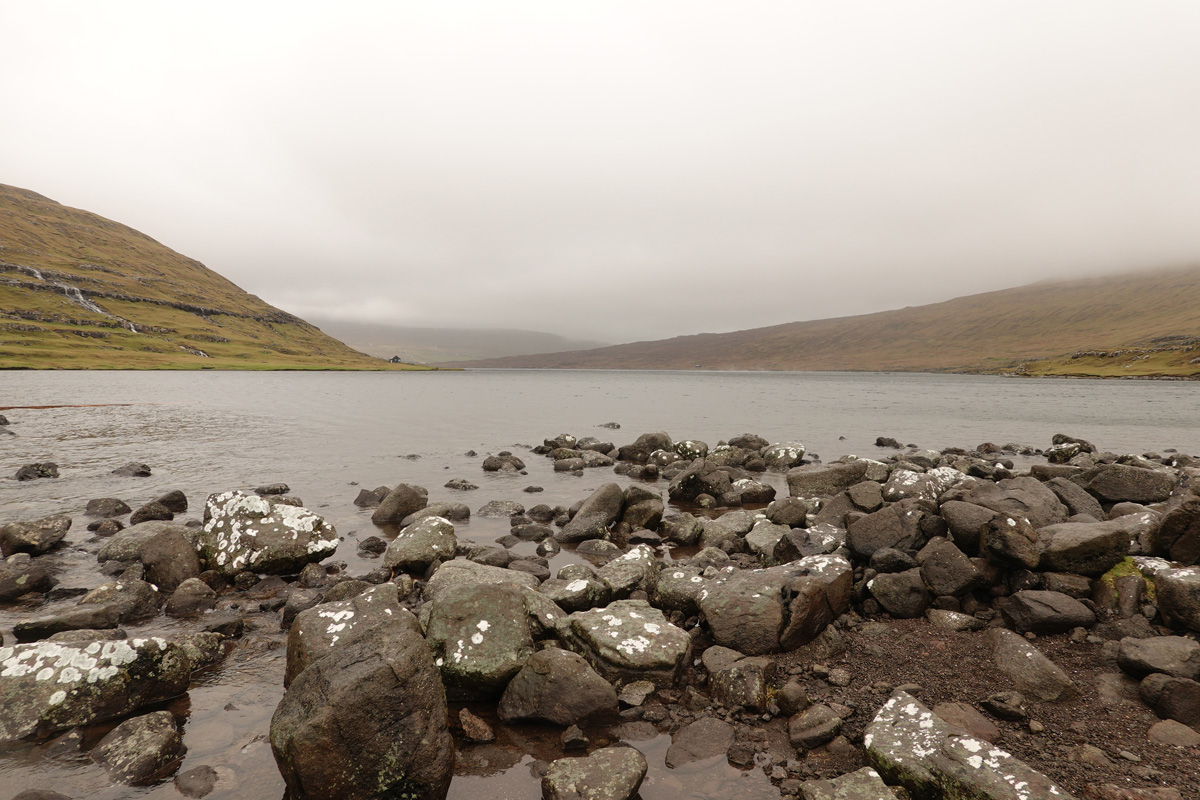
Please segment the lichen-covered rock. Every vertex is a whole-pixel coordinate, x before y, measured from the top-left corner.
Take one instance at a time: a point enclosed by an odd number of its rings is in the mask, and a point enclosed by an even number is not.
[[[698,605],[716,642],[749,655],[759,655],[797,647],[813,639],[829,623],[848,609],[853,572],[848,561],[838,556],[811,556],[782,566],[748,571],[727,570],[707,584],[698,597]]]
[[[434,561],[446,561],[455,558],[457,540],[453,524],[441,516],[427,516],[404,528],[388,545],[383,555],[383,565],[393,570],[423,573]]]
[[[285,688],[308,665],[327,655],[338,645],[345,645],[363,638],[382,638],[393,635],[420,634],[420,627],[415,616],[401,605],[397,585],[390,583],[375,586],[360,594],[344,600],[319,604],[297,614],[289,630],[284,684]]]
[[[891,502],[912,498],[935,501],[946,491],[966,479],[966,475],[958,470],[950,467],[938,467],[924,473],[920,473],[905,469],[896,469],[891,475],[881,491],[884,500]]]
[[[537,588],[538,592],[544,595],[568,613],[606,606],[612,600],[612,591],[608,584],[594,576],[584,576],[570,579],[553,578],[545,581]]]
[[[804,800],[895,800],[896,796],[882,780],[878,772],[867,766],[856,771],[831,779],[818,779],[805,781],[800,787],[800,797]]]
[[[1026,476],[996,481],[979,481],[973,485],[957,499],[988,508],[998,513],[1025,520],[1035,528],[1065,522],[1069,513],[1066,507],[1052,490],[1035,478]]]
[[[805,445],[799,442],[782,442],[768,446],[763,452],[763,459],[769,469],[786,470],[801,464],[806,451]]]
[[[185,751],[178,725],[173,715],[165,710],[127,719],[103,737],[91,753],[92,759],[102,766],[113,779],[132,785],[146,785],[177,767]]]
[[[787,481],[790,495],[801,497],[828,497],[844,491],[868,477],[868,472],[873,465],[884,466],[869,459],[855,459],[833,462],[824,466],[810,465],[795,467],[787,472]]]
[[[542,793],[544,800],[630,800],[636,795],[647,770],[647,762],[640,752],[630,747],[618,745],[598,750],[586,757],[557,759],[549,766],[542,779]]]
[[[339,542],[336,530],[320,516],[302,507],[272,503],[266,498],[239,491],[233,491],[211,496],[207,501],[205,515],[207,520],[198,539],[198,550],[211,569],[229,577],[243,571],[271,574],[286,574],[298,572],[307,563],[319,561],[333,554]]]
[[[498,695],[535,652],[535,639],[540,638],[564,616],[559,608],[545,597],[530,589],[510,584],[474,584],[450,587],[439,593],[422,612],[427,642],[447,687],[463,697],[486,697]]]
[[[314,661],[295,677],[272,717],[269,734],[272,750],[291,797],[300,800],[327,798],[354,800],[382,797],[444,800],[454,768],[454,746],[449,732],[447,704],[440,674],[419,631],[407,626],[389,629],[387,636],[365,637],[332,649],[328,655]]]
[[[1129,554],[1131,545],[1131,519],[1123,517],[1112,520],[1092,523],[1064,523],[1047,526],[1038,531],[1040,555],[1039,565],[1042,570],[1074,573],[1094,577],[1100,576],[1119,563]]]
[[[768,690],[771,688],[775,673],[775,663],[771,658],[761,657],[740,658],[729,665],[710,673],[709,686],[713,700],[730,709],[746,708],[758,711],[765,711],[769,702]]]
[[[150,618],[156,616],[166,597],[154,585],[142,580],[130,579],[120,579],[102,584],[85,594],[79,601],[79,607],[94,605],[116,609],[118,622],[128,622]]]
[[[1044,775],[1034,770],[1008,753],[945,723],[909,694],[899,690],[883,705],[867,728],[863,739],[868,761],[888,783],[902,785],[915,800],[927,800],[957,798],[977,800],[1030,800],[1053,797],[1070,800],[1071,796]]]
[[[0,526],[0,552],[6,558],[16,553],[29,553],[35,555],[43,554],[55,546],[64,538],[72,523],[71,518],[62,514],[49,516],[32,522],[14,522]]]
[[[691,648],[691,640],[686,632],[668,622],[662,612],[639,600],[619,600],[606,607],[573,613],[558,625],[558,634],[566,646],[582,655],[602,677],[617,685],[639,680],[649,680],[660,686],[672,685],[685,663]]]
[[[518,721],[544,721],[563,726],[608,717],[615,718],[617,711],[617,694],[612,685],[605,680],[577,653],[555,648],[549,648],[533,654],[507,686],[498,705],[498,713],[501,720],[507,723]]]
[[[661,564],[650,547],[643,544],[633,548],[628,552],[598,568],[597,577],[608,585],[614,598],[621,599],[628,597],[635,590],[649,591],[653,589],[661,568]]]
[[[980,532],[979,545],[981,554],[992,563],[1005,568],[1036,568],[1040,559],[1040,550],[1037,531],[1027,519],[998,513],[983,525]]]
[[[454,586],[482,584],[514,584],[536,590],[539,584],[538,579],[530,573],[477,563],[466,559],[456,559],[441,564],[427,583],[425,589],[425,598],[431,600],[436,599],[446,590]]]
[[[157,637],[70,644],[47,642],[0,647],[0,744],[26,739],[39,739],[76,726],[90,724],[126,715],[141,707],[180,695],[187,689],[191,667],[180,646]]]
[[[1194,631],[1200,631],[1200,567],[1191,566],[1182,568],[1168,568],[1157,570],[1153,577],[1156,593],[1156,599],[1160,612],[1166,620],[1186,627]]]

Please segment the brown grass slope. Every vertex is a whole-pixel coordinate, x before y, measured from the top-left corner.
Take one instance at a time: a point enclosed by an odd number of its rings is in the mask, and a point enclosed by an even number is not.
[[[1090,279],[1042,283],[959,298],[935,304],[859,316],[799,322],[722,334],[702,334],[581,351],[461,363],[457,366],[528,368],[716,369],[1018,372],[1029,374],[1134,375],[1200,376],[1200,267],[1130,273]]]
[[[271,306],[196,261],[179,254],[138,231],[83,210],[69,208],[30,191],[0,184],[0,368],[257,369],[379,369],[391,366],[353,350],[299,318]]]

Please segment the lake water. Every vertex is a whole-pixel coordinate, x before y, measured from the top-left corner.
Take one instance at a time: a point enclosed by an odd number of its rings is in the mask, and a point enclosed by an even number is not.
[[[773,441],[800,441],[826,462],[846,453],[888,454],[873,446],[878,435],[931,448],[1014,442],[1045,448],[1056,431],[1089,439],[1102,449],[1122,453],[1166,450],[1200,454],[1200,385],[1180,382],[1052,380],[921,374],[797,373],[471,371],[420,373],[20,372],[0,372],[0,406],[91,406],[4,410],[15,436],[0,436],[0,475],[11,476],[22,463],[55,461],[61,477],[26,483],[0,478],[0,523],[66,512],[77,520],[66,540],[73,546],[48,555],[62,586],[89,588],[104,582],[93,556],[99,545],[84,528],[83,507],[91,497],[120,497],[135,507],[171,489],[183,489],[192,506],[186,518],[199,518],[207,494],[280,481],[335,525],[345,541],[336,556],[356,575],[377,565],[356,556],[356,540],[381,533],[352,502],[359,489],[408,482],[428,487],[431,502],[456,499],[476,510],[490,499],[569,505],[606,481],[627,482],[607,469],[588,470],[582,478],[553,472],[550,461],[522,451],[562,432],[628,444],[642,432],[664,430],[676,438],[716,442],[749,431]],[[265,740],[270,716],[282,693],[283,633],[261,629],[239,644],[218,670],[206,675],[171,709],[183,720],[188,754],[182,770],[206,763],[220,770],[224,781],[210,798],[281,797],[284,789]],[[100,769],[88,761],[47,757],[42,747],[30,747],[0,755],[0,783],[8,793],[32,786],[50,787],[79,798],[180,797],[170,782],[147,789],[111,786]],[[529,756],[554,757],[545,744],[558,735],[528,727],[488,750],[465,754],[451,797],[537,797]],[[723,764],[668,771],[660,762],[665,739],[637,743],[652,763],[642,796],[777,797],[760,772],[740,773]],[[479,468],[484,455],[507,449],[525,458],[528,475],[486,474]],[[505,520],[474,519],[458,528],[459,537],[489,543],[509,531]],[[51,608],[0,607],[0,630],[9,638],[13,623]],[[154,470],[149,478],[119,478],[110,471],[130,461],[147,462]],[[442,487],[450,478],[467,478],[481,488],[465,494]],[[174,623],[159,620],[130,630],[169,632]],[[767,479],[786,492],[781,474]],[[612,420],[621,430],[598,427]]]

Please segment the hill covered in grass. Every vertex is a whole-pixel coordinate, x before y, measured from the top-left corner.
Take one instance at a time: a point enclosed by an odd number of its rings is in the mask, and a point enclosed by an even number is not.
[[[134,229],[83,210],[69,208],[31,191],[0,184],[0,368],[171,369],[391,369],[398,368],[356,351],[299,318],[267,304],[196,261],[178,253]]]
[[[1124,377],[1167,376],[1200,378],[1200,267],[1147,271],[1079,280],[1047,282],[958,298],[941,303],[858,316],[799,322],[721,334],[702,334],[581,351],[466,362],[459,366],[530,368],[933,371]]]

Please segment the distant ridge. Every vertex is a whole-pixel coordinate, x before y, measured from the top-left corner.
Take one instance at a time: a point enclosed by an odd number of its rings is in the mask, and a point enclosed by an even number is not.
[[[66,207],[32,191],[0,184],[0,368],[253,369],[387,369],[395,367],[353,350],[295,316],[267,304],[191,258],[187,258],[134,229],[83,210]]]
[[[581,351],[465,362],[458,366],[502,368],[939,371],[1060,375],[1200,377],[1200,266],[1139,272],[1077,280],[1047,282],[953,299],[945,302],[859,316],[799,322],[721,334],[702,334]]]

